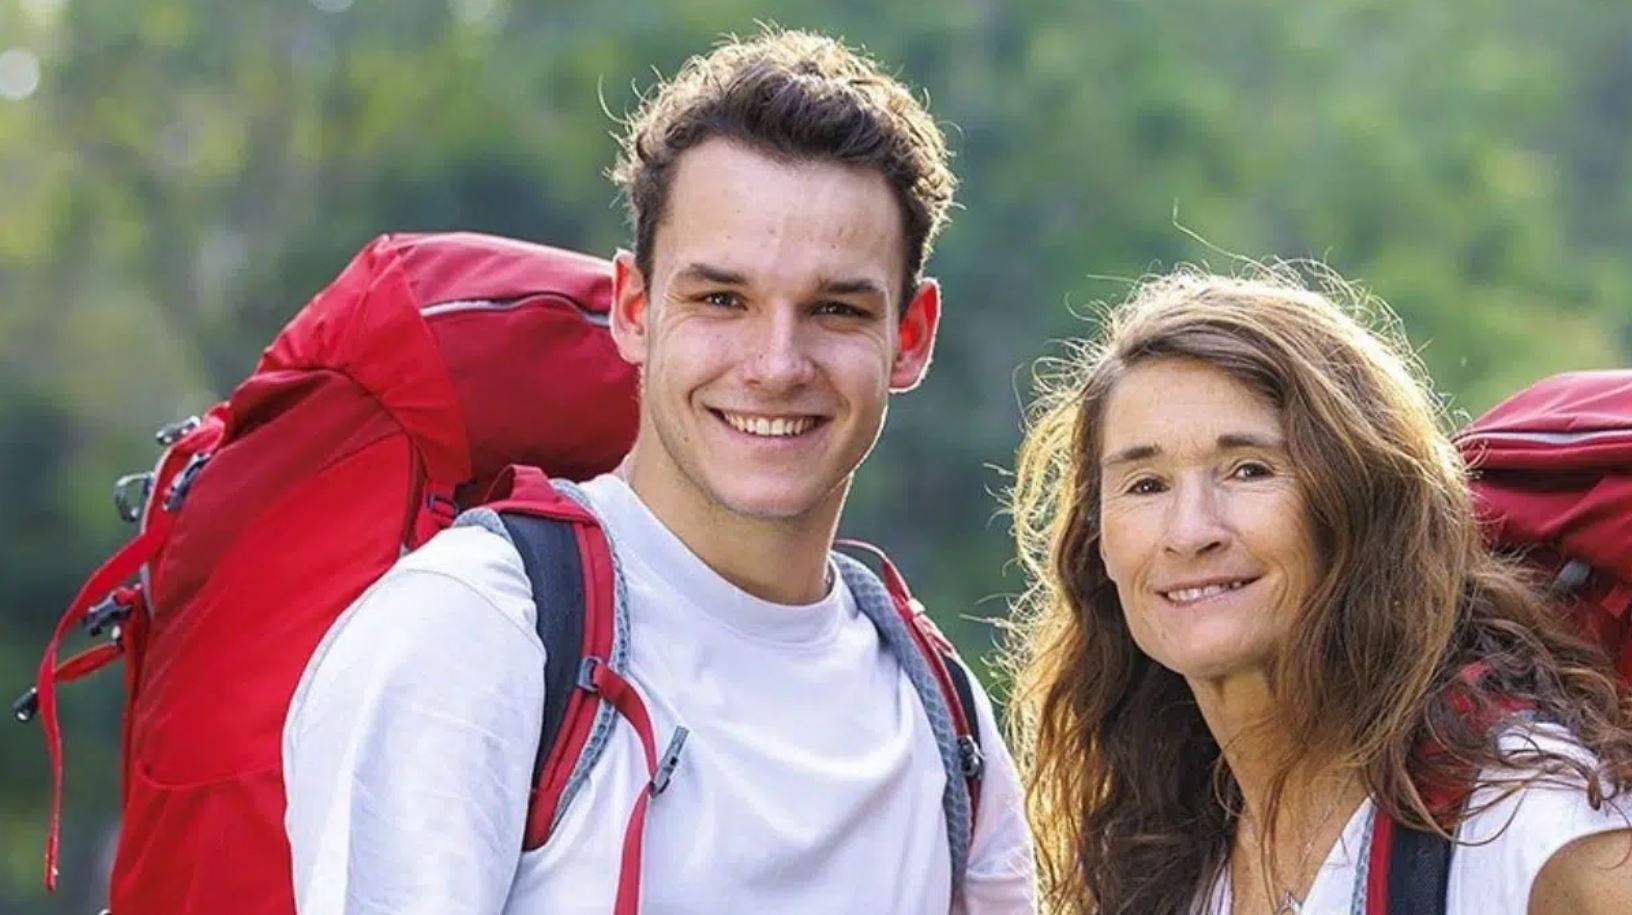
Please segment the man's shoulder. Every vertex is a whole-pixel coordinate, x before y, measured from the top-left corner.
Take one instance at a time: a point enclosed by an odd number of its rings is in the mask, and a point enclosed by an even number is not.
[[[440,532],[419,548],[401,557],[378,581],[371,592],[380,598],[390,594],[414,593],[429,586],[441,591],[449,584],[510,616],[530,631],[533,627],[535,614],[530,584],[520,557],[514,545],[499,533],[478,525],[460,525]]]

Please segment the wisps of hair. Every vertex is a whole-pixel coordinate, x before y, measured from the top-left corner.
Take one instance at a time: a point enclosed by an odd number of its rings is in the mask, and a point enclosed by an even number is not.
[[[1125,303],[1102,312],[1098,342],[1069,344],[1065,356],[1042,364],[1009,502],[1020,561],[1030,583],[1017,604],[1006,660],[1015,682],[1009,717],[1027,785],[1046,902],[1056,912],[1185,914],[1226,865],[1241,796],[1183,678],[1153,661],[1134,644],[1099,553],[1099,423],[1115,383],[1132,366],[1157,359],[1195,359],[1216,367],[1275,406],[1281,419],[1325,566],[1272,669],[1278,727],[1301,738],[1280,762],[1262,818],[1272,829],[1290,774],[1308,765],[1355,773],[1389,815],[1418,828],[1451,829],[1468,811],[1430,809],[1423,786],[1459,783],[1481,770],[1518,768],[1534,777],[1587,784],[1594,799],[1632,785],[1632,733],[1625,696],[1600,652],[1541,602],[1520,571],[1482,546],[1462,464],[1446,434],[1444,417],[1387,306],[1318,264],[1274,262],[1222,277],[1191,266],[1139,282]],[[1568,728],[1597,761],[1595,769],[1571,755],[1506,752],[1496,740],[1506,725],[1504,697]],[[1429,740],[1446,751],[1426,757],[1420,750]]]

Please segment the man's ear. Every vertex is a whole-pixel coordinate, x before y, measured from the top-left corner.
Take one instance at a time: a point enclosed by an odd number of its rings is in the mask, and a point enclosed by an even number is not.
[[[612,336],[620,356],[628,363],[638,366],[644,363],[647,350],[647,324],[649,316],[649,299],[646,281],[631,252],[620,249],[614,257],[610,323]]]
[[[920,283],[909,300],[905,302],[898,330],[898,343],[890,373],[890,390],[900,393],[910,390],[921,381],[930,364],[941,313],[941,297],[939,283],[931,277]]]

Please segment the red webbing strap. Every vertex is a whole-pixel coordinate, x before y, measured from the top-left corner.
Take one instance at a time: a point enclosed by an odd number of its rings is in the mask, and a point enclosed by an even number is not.
[[[638,797],[626,826],[615,905],[613,915],[638,915],[639,905],[644,825],[647,808],[655,790],[662,790],[656,782],[658,767],[653,727],[643,701],[629,682],[607,665],[594,659],[589,681],[633,727],[640,738],[649,774],[654,780]]]
[[[1378,809],[1374,814],[1373,829],[1368,855],[1368,867],[1365,892],[1366,898],[1365,915],[1388,915],[1387,911],[1390,862],[1392,857],[1394,821],[1385,811]]]
[[[56,667],[54,678],[57,682],[70,682],[81,678],[99,670],[118,658],[123,651],[120,643],[110,641],[91,647],[63,661]]]
[[[148,528],[118,551],[90,576],[62,616],[46,648],[37,672],[36,686],[39,714],[46,741],[52,779],[48,834],[45,855],[44,883],[47,889],[54,891],[57,879],[63,786],[62,741],[55,700],[58,648],[64,636],[81,621],[90,609],[138,571],[153,556],[169,534],[168,514],[157,513]]]

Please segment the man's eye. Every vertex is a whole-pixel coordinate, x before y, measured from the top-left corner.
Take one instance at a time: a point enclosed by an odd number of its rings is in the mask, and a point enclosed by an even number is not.
[[[813,310],[816,315],[847,317],[865,317],[869,312],[859,307],[845,302],[835,301],[818,303]]]
[[[737,307],[741,302],[740,296],[733,292],[725,291],[716,291],[703,294],[700,298],[706,304],[724,307]]]

